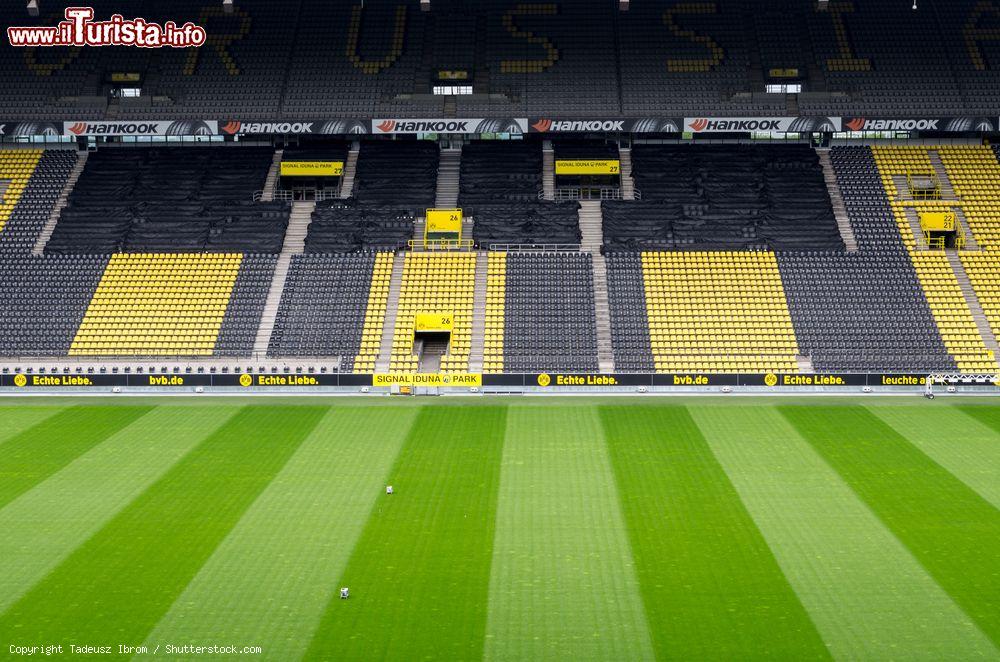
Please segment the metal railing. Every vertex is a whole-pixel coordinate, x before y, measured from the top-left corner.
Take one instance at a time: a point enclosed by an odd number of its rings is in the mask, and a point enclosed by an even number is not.
[[[275,189],[272,195],[272,199],[276,201],[316,201],[335,200],[340,199],[339,191],[328,189],[301,189],[297,190],[279,189]],[[253,202],[259,202],[263,200],[264,191],[257,191],[252,196]]]
[[[508,252],[578,252],[582,249],[580,244],[489,244],[489,251]]]
[[[474,245],[474,241],[470,239],[465,239],[461,240],[409,240],[408,245],[411,250],[418,251],[468,251],[473,249]]]

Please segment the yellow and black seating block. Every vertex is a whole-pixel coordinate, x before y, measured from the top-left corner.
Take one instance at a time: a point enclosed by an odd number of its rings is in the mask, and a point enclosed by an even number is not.
[[[652,354],[657,372],[680,373],[740,373],[797,372],[798,347],[776,258],[771,252],[648,252],[642,254],[643,275]]]
[[[450,253],[410,253],[406,255],[397,312],[390,363],[390,372],[417,372],[419,360],[413,352],[415,318],[417,314],[449,314],[454,317],[448,352],[441,360],[440,372],[467,372],[471,345],[471,333],[475,282],[476,254],[472,252]]]
[[[359,351],[354,363],[354,372],[361,374],[374,372],[376,363],[380,350],[395,255],[389,251],[376,254]]]
[[[0,150],[0,181],[5,184],[0,193],[0,231],[2,231],[23,194],[31,177],[35,170],[43,154],[42,150]]]
[[[173,356],[212,355],[243,259],[242,254],[116,254],[110,259],[70,349],[70,355]]]

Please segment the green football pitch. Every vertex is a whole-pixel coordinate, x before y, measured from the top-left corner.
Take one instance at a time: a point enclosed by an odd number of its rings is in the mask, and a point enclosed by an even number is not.
[[[1000,660],[1000,403],[990,398],[732,398],[293,399],[0,399],[0,659],[46,646],[123,657],[364,660],[749,660]]]

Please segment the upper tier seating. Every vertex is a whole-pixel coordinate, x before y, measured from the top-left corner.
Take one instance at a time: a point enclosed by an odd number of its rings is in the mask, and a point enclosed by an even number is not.
[[[412,237],[415,218],[413,211],[393,206],[372,206],[337,200],[318,202],[312,214],[312,219],[307,231],[305,246],[308,253],[347,253],[364,250],[400,250],[405,248]]]
[[[604,201],[604,250],[795,250],[810,249],[843,250],[843,246],[817,156],[808,146],[692,145],[639,145],[632,148],[633,173],[636,189],[642,193],[642,201]]]
[[[282,202],[252,203],[252,193],[263,188],[273,153],[270,149],[252,148],[107,148],[91,155],[45,248],[46,253],[169,252],[223,252],[243,250],[264,253],[280,251],[290,211],[289,204]]]
[[[363,142],[359,154],[354,195],[357,201],[367,205],[388,205],[411,209],[414,213],[422,214],[426,208],[434,207],[436,185],[440,156],[438,145],[430,141]]]
[[[473,141],[463,147],[460,174],[460,186],[459,205],[464,208],[492,204],[516,202],[535,202],[542,187],[542,147],[536,142],[511,141],[507,142],[487,141]]]
[[[528,254],[508,253],[506,259],[506,300],[504,308],[505,322],[503,341],[503,368],[509,372],[594,372],[598,369],[592,262],[590,254],[576,253],[548,254]]]
[[[500,244],[523,244],[540,245],[547,244],[578,245],[581,240],[579,225],[579,204],[575,202],[536,202],[513,203],[500,205],[476,205],[472,210],[475,220],[473,231],[476,245],[483,249]]]
[[[0,74],[8,85],[0,102],[0,117],[38,121],[73,119],[180,119],[176,135],[198,131],[198,120],[228,116],[243,120],[336,117],[318,128],[339,132],[366,128],[365,117],[445,117],[443,97],[428,94],[436,71],[466,71],[475,94],[456,98],[458,116],[497,118],[497,128],[513,117],[659,117],[659,127],[679,129],[675,118],[705,115],[784,115],[790,110],[784,95],[764,92],[771,69],[794,70],[805,91],[798,98],[799,115],[933,116],[980,115],[995,120],[1000,84],[1000,24],[994,4],[977,0],[923,0],[919,11],[901,11],[894,3],[833,0],[821,11],[814,0],[717,0],[713,2],[633,3],[628,13],[603,0],[520,4],[497,0],[438,0],[432,12],[420,12],[418,0],[373,0],[330,3],[323,0],[241,0],[231,15],[201,0],[131,0],[126,9],[112,0],[93,0],[98,19],[116,12],[158,21],[194,21],[207,27],[210,42],[200,49],[89,48],[28,50],[0,42]],[[61,7],[44,7],[39,19],[28,18],[22,3],[8,2],[0,10],[0,21],[9,26],[56,24]],[[140,74],[141,97],[113,98],[112,74]]]

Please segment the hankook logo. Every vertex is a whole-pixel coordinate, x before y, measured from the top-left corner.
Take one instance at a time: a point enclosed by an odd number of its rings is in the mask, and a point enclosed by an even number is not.
[[[591,131],[614,132],[619,132],[624,131],[624,120],[590,120],[566,121],[557,120],[541,119],[531,125],[537,132],[547,132],[551,131],[566,132],[586,132]]]
[[[243,134],[304,134],[313,132],[313,122],[253,122],[245,123],[238,121],[230,121],[223,127],[223,131],[231,135],[238,133]]]
[[[381,133],[470,133],[469,126],[478,120],[384,120],[375,126]]]
[[[916,130],[926,130],[931,131],[939,129],[940,118],[908,119],[868,119],[860,117],[850,119],[844,124],[852,131],[890,131],[899,130],[903,131]]]
[[[746,119],[710,120],[706,118],[696,118],[687,125],[695,132],[711,131],[718,132],[773,131],[780,130],[783,120],[773,119]]]
[[[119,123],[115,124],[103,123],[96,124],[83,122],[77,122],[68,127],[69,131],[76,135],[90,134],[105,135],[144,135],[155,134],[159,132],[158,124],[154,123]]]

